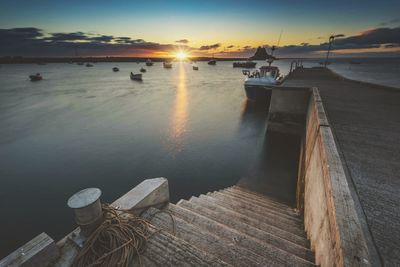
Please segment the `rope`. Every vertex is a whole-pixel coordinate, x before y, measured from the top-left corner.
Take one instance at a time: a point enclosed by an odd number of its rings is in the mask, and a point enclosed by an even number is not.
[[[107,204],[102,205],[104,221],[90,236],[85,243],[84,247],[80,250],[72,265],[74,267],[111,266],[117,266],[126,267],[131,265],[136,255],[138,256],[140,266],[141,264],[140,254],[144,251],[148,239],[154,234],[150,230],[149,223],[145,220],[128,211],[116,209]]]

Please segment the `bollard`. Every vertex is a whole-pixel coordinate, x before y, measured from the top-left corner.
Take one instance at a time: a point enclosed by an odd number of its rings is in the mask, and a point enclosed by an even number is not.
[[[82,234],[87,237],[101,224],[103,217],[102,209],[100,199],[101,194],[101,190],[97,188],[87,188],[76,193],[68,199],[68,205],[69,207],[74,210],[75,218],[76,223],[80,226]]]

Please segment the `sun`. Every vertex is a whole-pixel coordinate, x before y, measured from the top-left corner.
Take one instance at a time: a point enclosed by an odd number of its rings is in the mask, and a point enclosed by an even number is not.
[[[180,51],[176,53],[176,58],[180,60],[183,60],[187,58],[187,54],[185,52],[181,51]]]

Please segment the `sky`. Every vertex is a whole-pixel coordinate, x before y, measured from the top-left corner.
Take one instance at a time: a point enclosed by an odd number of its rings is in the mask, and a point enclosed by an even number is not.
[[[117,1],[38,0],[34,1],[8,0],[0,0],[0,56],[11,56],[15,55],[28,56],[116,56],[169,57],[181,50],[191,56],[250,57],[258,46],[268,47],[278,45],[277,56],[286,57],[319,57],[325,52],[329,36],[336,35],[333,45],[333,54],[339,56],[400,56],[400,1],[342,0],[330,1],[260,0],[244,1],[207,0],[165,1],[160,0],[144,1],[125,0]]]

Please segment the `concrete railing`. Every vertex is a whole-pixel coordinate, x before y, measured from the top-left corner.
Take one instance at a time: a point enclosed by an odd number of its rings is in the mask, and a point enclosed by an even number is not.
[[[297,200],[298,208],[304,215],[305,229],[310,240],[312,248],[315,252],[316,264],[323,266],[369,266],[371,261],[367,245],[355,207],[347,181],[344,170],[334,139],[331,128],[327,119],[318,89],[314,88],[309,103],[306,122],[306,129],[302,141],[297,190]]]

